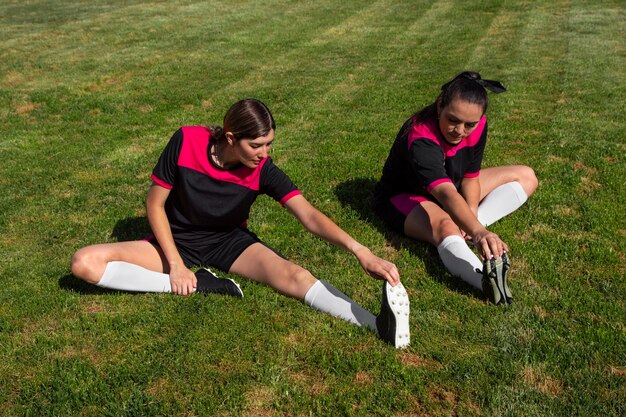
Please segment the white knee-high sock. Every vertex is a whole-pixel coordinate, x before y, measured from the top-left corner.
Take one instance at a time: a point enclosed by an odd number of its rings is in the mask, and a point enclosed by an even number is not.
[[[504,184],[496,188],[485,197],[478,207],[478,219],[481,224],[488,226],[516,210],[525,203],[528,197],[520,183],[515,181]]]
[[[171,292],[171,288],[169,275],[152,271],[137,265],[125,262],[116,261],[108,263],[100,280],[97,285],[101,287],[125,291],[140,292]]]
[[[456,235],[452,235],[447,237],[441,242],[437,248],[439,254],[445,266],[452,275],[460,277],[462,280],[478,289],[482,289],[482,274],[475,269],[482,271],[482,263],[476,255],[468,246],[464,239],[460,236]]]
[[[314,308],[345,320],[359,326],[365,326],[377,332],[376,321],[376,317],[371,313],[361,307],[331,284],[325,281],[318,280],[308,291],[305,295],[304,300],[306,304]]]

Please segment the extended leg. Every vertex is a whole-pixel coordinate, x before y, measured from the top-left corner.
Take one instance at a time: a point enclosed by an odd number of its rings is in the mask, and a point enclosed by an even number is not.
[[[401,284],[393,287],[399,295],[392,297],[394,302],[401,296],[406,308],[400,310],[396,304],[392,305],[387,301],[383,300],[381,315],[385,314],[385,320],[378,320],[384,329],[377,327],[377,318],[371,313],[364,309],[328,282],[316,279],[309,271],[281,257],[260,243],[256,243],[247,248],[232,265],[230,272],[237,273],[256,281],[264,283],[286,295],[301,299],[308,305],[316,309],[360,326],[365,326],[375,331],[385,340],[397,347],[403,347],[409,344],[408,315],[408,298]],[[399,318],[395,321],[390,319],[389,314]],[[384,292],[388,285],[384,283]],[[406,310],[406,315],[401,314]],[[403,334],[402,338],[398,335]]]
[[[307,270],[281,257],[265,246],[259,243],[255,243],[246,249],[233,264],[229,272],[237,273],[255,281],[266,284],[283,294],[303,300],[308,304],[315,308],[353,323],[375,329],[375,317],[327,282],[318,280]]]

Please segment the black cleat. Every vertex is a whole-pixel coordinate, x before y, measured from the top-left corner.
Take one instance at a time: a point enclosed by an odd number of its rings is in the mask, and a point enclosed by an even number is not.
[[[379,336],[381,339],[399,349],[409,346],[410,341],[409,320],[409,299],[406,290],[400,282],[393,288],[386,280],[383,285],[383,290],[381,308],[380,314],[376,318],[376,323]]]
[[[243,298],[243,293],[239,285],[234,280],[227,278],[218,278],[211,270],[202,268],[196,272],[197,282],[196,292],[206,294],[211,293],[229,295],[235,297]]]
[[[508,285],[508,271],[510,268],[510,264],[506,253],[505,251],[499,259],[492,258],[484,261],[483,266],[482,288],[485,295],[494,305],[506,305],[512,303],[512,297],[510,289]]]
[[[510,268],[510,264],[507,253],[503,251],[502,260],[502,280],[504,284],[504,290],[505,298],[508,304],[512,304],[513,298],[512,300],[512,295],[510,289],[508,285],[508,272]]]

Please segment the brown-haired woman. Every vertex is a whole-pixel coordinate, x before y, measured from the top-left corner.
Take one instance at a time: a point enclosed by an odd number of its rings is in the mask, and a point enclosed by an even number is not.
[[[410,117],[399,131],[383,169],[382,177],[375,189],[375,210],[393,229],[409,237],[430,243],[436,247],[445,266],[452,274],[479,289],[495,304],[509,304],[512,298],[507,282],[509,263],[507,255],[509,248],[496,233],[488,231],[486,227],[520,207],[537,188],[538,182],[533,170],[527,166],[517,165],[480,169],[487,137],[487,121],[485,116],[488,100],[486,89],[498,93],[506,90],[498,81],[483,80],[479,73],[466,71],[442,86],[438,99]],[[470,238],[486,262],[481,262],[464,241]]]
[[[222,127],[185,126],[176,132],[163,152],[152,174],[153,183],[147,195],[147,216],[154,236],[145,240],[94,245],[78,250],[72,259],[72,272],[76,277],[102,287],[128,291],[163,292],[186,295],[196,292],[216,292],[242,297],[241,288],[231,280],[218,278],[209,269],[200,269],[195,275],[189,268],[197,266],[209,266],[267,284],[283,294],[304,300],[310,306],[361,326],[369,327],[387,342],[399,348],[409,345],[409,303],[395,265],[374,255],[370,250],[356,241],[307,201],[286,174],[274,164],[268,154],[274,140],[275,126],[272,114],[262,102],[247,98],[236,103],[226,113]],[[316,279],[309,271],[285,259],[263,243],[245,226],[251,206],[259,194],[267,194],[287,208],[310,232],[355,255],[365,272],[375,278],[384,280],[381,313],[375,317],[327,282]]]

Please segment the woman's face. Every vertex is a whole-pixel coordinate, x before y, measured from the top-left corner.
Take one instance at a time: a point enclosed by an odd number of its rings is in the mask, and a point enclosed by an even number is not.
[[[452,144],[456,144],[462,141],[465,137],[469,136],[478,124],[483,114],[483,109],[481,105],[464,101],[460,99],[454,99],[445,107],[442,109],[439,102],[437,107],[439,128],[445,139]]]
[[[250,168],[256,168],[262,160],[268,156],[274,137],[274,130],[272,129],[267,135],[254,138],[244,138],[239,140],[235,140],[232,144],[235,155],[242,164]]]

